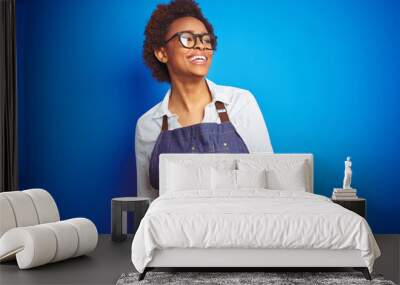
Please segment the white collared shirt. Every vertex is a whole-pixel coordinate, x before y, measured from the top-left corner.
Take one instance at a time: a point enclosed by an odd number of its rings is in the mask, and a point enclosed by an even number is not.
[[[202,123],[209,122],[221,123],[220,118],[216,110],[215,101],[222,101],[224,104],[231,122],[245,143],[250,153],[257,152],[265,152],[272,153],[273,151],[268,132],[264,119],[256,100],[253,94],[249,91],[244,89],[228,86],[218,85],[206,78],[206,81],[212,96],[212,102],[206,105]],[[157,139],[161,131],[163,116],[167,114],[168,120],[168,130],[170,130],[182,127],[178,121],[179,116],[170,112],[168,108],[169,99],[171,88],[166,93],[163,100],[151,108],[138,119],[135,131],[135,149],[137,176],[137,195],[143,197],[149,197],[153,199],[158,196],[158,191],[150,185],[149,172],[149,165],[151,154]]]

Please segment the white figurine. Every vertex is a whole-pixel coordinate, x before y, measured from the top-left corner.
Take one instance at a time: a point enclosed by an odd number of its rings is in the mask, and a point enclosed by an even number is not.
[[[352,172],[351,166],[352,166],[351,158],[348,156],[345,162],[344,180],[343,181],[343,189],[351,189],[353,188],[349,185],[351,184]]]

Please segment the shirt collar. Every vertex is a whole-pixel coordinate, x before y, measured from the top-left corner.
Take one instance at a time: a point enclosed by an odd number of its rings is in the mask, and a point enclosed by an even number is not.
[[[228,94],[224,92],[223,88],[219,88],[219,86],[210,80],[206,78],[205,79],[207,84],[209,88],[212,98],[212,103],[215,103],[215,101],[220,101],[227,105],[230,104],[231,100],[231,96],[228,96]],[[169,111],[168,107],[169,101],[169,97],[171,92],[171,88],[169,88],[164,97],[161,103],[157,109],[155,111],[152,117],[153,118],[158,118],[163,116],[166,115],[170,117],[174,115]]]

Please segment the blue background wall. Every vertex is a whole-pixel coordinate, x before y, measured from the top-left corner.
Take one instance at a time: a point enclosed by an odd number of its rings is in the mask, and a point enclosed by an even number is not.
[[[225,1],[199,0],[200,5],[207,17],[213,24],[220,42],[208,77],[215,82],[249,89],[255,95],[266,120],[275,152],[312,152],[315,156],[315,193],[330,195],[333,187],[340,186],[343,178],[344,160],[348,154],[353,157],[353,186],[359,188],[359,195],[367,198],[369,223],[376,233],[400,233],[399,125],[400,87],[399,69],[400,33],[400,1],[230,1],[230,5],[224,5]],[[110,198],[136,194],[136,175],[134,149],[134,134],[136,121],[144,112],[162,99],[169,85],[155,82],[142,62],[141,49],[145,24],[158,1],[135,1],[77,0],[71,1],[17,0],[18,88],[19,112],[20,188],[42,187],[50,191],[58,203],[62,218],[84,216],[93,220],[102,234],[110,232]]]

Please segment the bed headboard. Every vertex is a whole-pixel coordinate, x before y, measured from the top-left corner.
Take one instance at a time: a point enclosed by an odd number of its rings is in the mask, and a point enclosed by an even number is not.
[[[258,153],[161,153],[159,159],[159,194],[161,195],[166,192],[166,187],[168,180],[168,176],[167,172],[168,168],[168,163],[173,162],[177,163],[200,164],[204,165],[207,164],[217,164],[222,161],[225,163],[231,161],[235,166],[237,160],[241,158],[247,159],[252,159],[266,161],[269,163],[276,161],[285,161],[289,162],[294,161],[303,161],[307,167],[306,175],[307,187],[306,191],[313,193],[313,154],[287,154],[265,153],[260,152]]]

